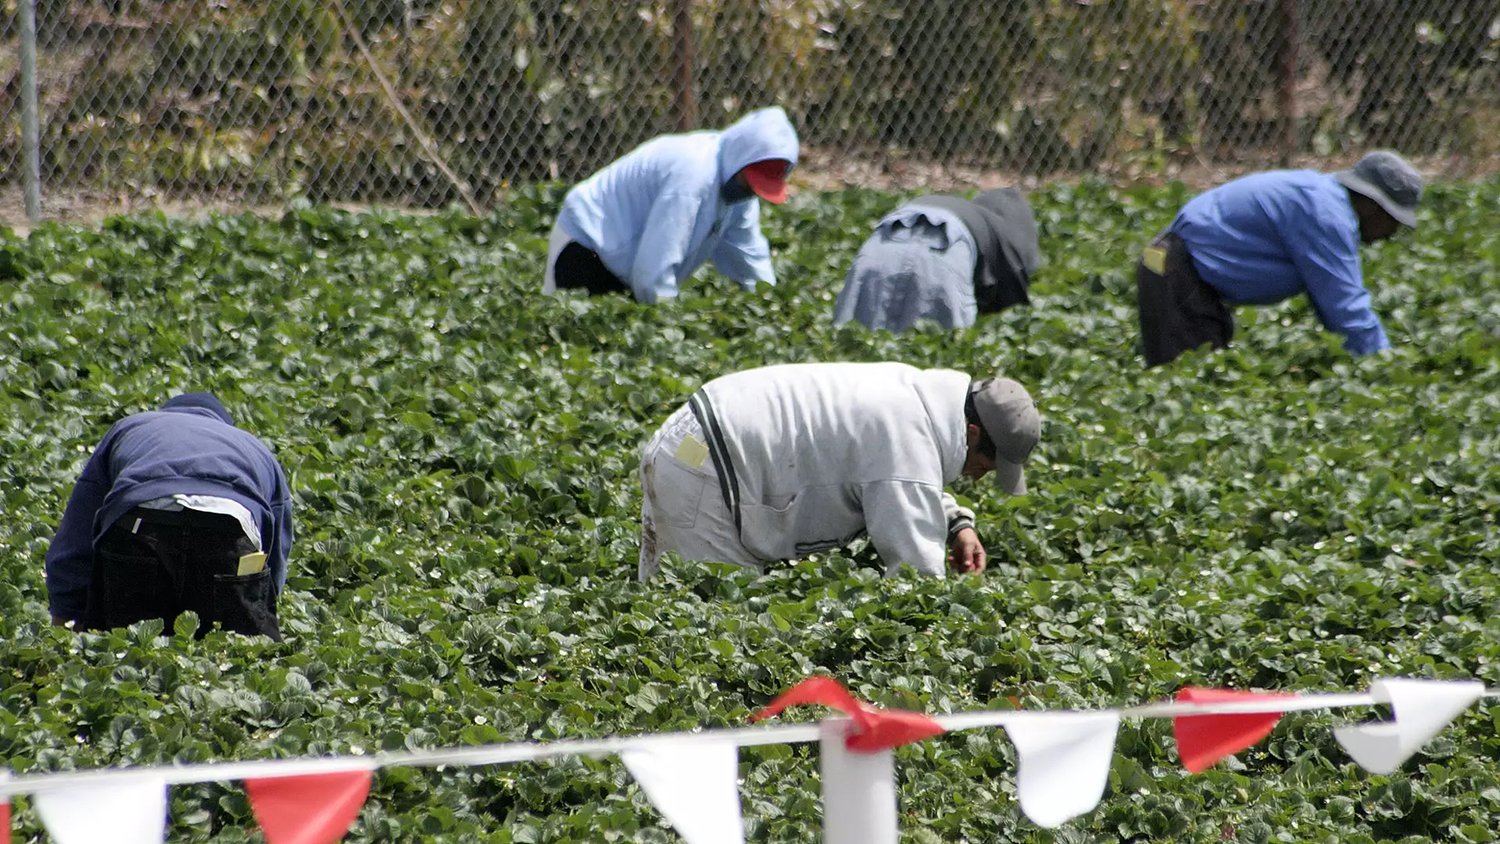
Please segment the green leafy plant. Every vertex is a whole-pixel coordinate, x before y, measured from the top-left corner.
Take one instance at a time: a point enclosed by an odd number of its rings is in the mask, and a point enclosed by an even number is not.
[[[1420,230],[1365,253],[1369,284],[1397,348],[1391,354],[1351,360],[1302,303],[1241,311],[1236,345],[1146,373],[1135,352],[1133,256],[1187,197],[1181,186],[1119,190],[1089,180],[1033,194],[1047,259],[1030,306],[987,318],[971,330],[893,335],[828,324],[844,269],[874,221],[900,197],[863,190],[800,195],[765,215],[781,285],[749,294],[705,270],[677,301],[647,309],[622,300],[539,296],[542,256],[562,187],[529,188],[485,219],[293,207],[280,217],[116,217],[96,230],[46,224],[24,239],[0,232],[0,757],[16,772],[341,753],[734,725],[807,673],[834,673],[866,700],[920,710],[1099,707],[1166,697],[1186,683],[1292,690],[1360,689],[1375,675],[1471,678],[1500,686],[1497,551],[1500,295],[1493,284],[1500,243],[1491,223],[1500,183],[1436,186]],[[725,372],[785,360],[890,360],[1014,375],[1038,395],[1046,422],[1024,499],[963,482],[993,561],[982,578],[883,580],[859,546],[753,576],[725,566],[674,561],[656,583],[637,585],[638,446],[699,383]],[[1335,715],[1290,715],[1265,743],[1198,777],[1181,773],[1165,723],[1126,724],[1102,806],[1058,831],[1037,830],[1014,805],[1014,751],[999,732],[962,732],[897,751],[907,841],[1487,841],[1500,800],[1500,711],[1480,704],[1392,777],[1365,775],[1332,742]],[[193,387],[213,390],[281,456],[297,497],[297,535],[279,645],[217,632],[200,641],[154,624],[81,635],[48,626],[41,561],[81,462],[111,421]],[[477,769],[383,770],[349,841],[676,841],[615,761],[578,760]],[[753,842],[813,841],[821,824],[814,747],[747,748],[741,762],[747,830]],[[255,835],[248,803],[233,783],[173,789],[172,841],[241,842]],[[42,840],[26,799],[17,802],[17,841]]]

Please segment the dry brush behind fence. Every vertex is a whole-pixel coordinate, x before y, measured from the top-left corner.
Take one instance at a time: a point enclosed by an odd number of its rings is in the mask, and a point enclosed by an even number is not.
[[[1270,166],[1294,156],[1341,157],[1378,145],[1441,161],[1451,172],[1487,168],[1500,150],[1500,0],[664,0],[5,0],[0,10],[0,178],[12,188],[23,179],[20,4],[35,3],[41,184],[49,195],[76,192],[149,201],[183,199],[258,205],[300,195],[319,200],[435,206],[471,198],[478,207],[495,202],[511,182],[577,178],[652,135],[686,126],[722,126],[750,108],[777,102],[790,111],[808,148],[836,160],[927,162],[1049,177],[1081,173],[1170,174],[1186,160],[1231,168]]]

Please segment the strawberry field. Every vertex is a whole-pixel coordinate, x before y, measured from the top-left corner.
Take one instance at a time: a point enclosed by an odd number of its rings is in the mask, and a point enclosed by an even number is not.
[[[1033,194],[1046,260],[1029,306],[984,319],[972,330],[894,335],[828,324],[845,268],[873,223],[901,197],[863,190],[801,195],[763,215],[782,285],[750,295],[705,270],[678,301],[651,309],[620,300],[538,296],[547,233],[563,189],[525,190],[484,219],[294,207],[278,219],[115,217],[97,230],[51,225],[0,242],[0,759],[17,773],[209,760],[312,756],[735,725],[807,674],[832,673],[867,701],[917,710],[1096,708],[1166,698],[1186,684],[1295,691],[1362,690],[1376,676],[1500,680],[1500,228],[1500,181],[1433,187],[1418,230],[1364,252],[1367,279],[1395,350],[1353,360],[1303,303],[1240,311],[1236,345],[1145,372],[1136,353],[1133,257],[1189,195],[1185,189],[1060,185]],[[770,362],[891,360],[1016,377],[1037,397],[1045,421],[1026,496],[1007,499],[965,480],[955,490],[976,508],[991,567],[982,577],[881,579],[871,551],[858,545],[754,577],[722,565],[678,562],[653,584],[636,584],[639,445],[705,379]],[[1258,842],[1493,841],[1500,811],[1500,708],[1492,698],[1468,712],[1393,776],[1366,774],[1335,745],[1330,727],[1370,713],[1290,714],[1266,741],[1199,776],[1181,770],[1166,721],[1125,723],[1101,806],[1057,830],[1039,830],[1015,806],[1015,751],[998,730],[954,733],[896,751],[905,842]],[[296,495],[296,543],[281,608],[285,644],[215,633],[200,641],[154,623],[83,636],[49,626],[41,562],[79,468],[110,422],[188,389],[211,389],[281,457]],[[347,841],[677,842],[616,759],[583,759],[484,768],[384,769]],[[741,751],[741,791],[750,842],[806,842],[820,836],[817,747],[771,745]],[[169,841],[260,841],[242,789],[227,783],[173,788]],[[18,799],[14,840],[44,840],[33,807]]]

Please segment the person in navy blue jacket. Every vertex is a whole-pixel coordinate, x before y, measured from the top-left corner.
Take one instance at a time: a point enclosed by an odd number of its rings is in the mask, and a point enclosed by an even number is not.
[[[1226,347],[1234,333],[1231,304],[1271,304],[1305,292],[1323,326],[1343,336],[1345,350],[1362,356],[1391,346],[1363,282],[1358,246],[1392,237],[1402,226],[1415,227],[1415,213],[1424,185],[1421,175],[1397,153],[1378,150],[1363,157],[1352,169],[1331,173],[1303,170],[1272,171],[1245,176],[1203,193],[1185,204],[1171,225],[1144,252],[1136,267],[1138,312],[1147,367],[1169,362],[1185,351],[1205,344]]]
[[[286,579],[288,555],[293,542],[292,502],[284,470],[268,447],[255,436],[236,427],[227,409],[212,394],[197,392],[174,396],[158,411],[134,414],[114,424],[95,449],[74,488],[45,561],[51,615],[55,624],[73,623],[82,629],[107,629],[159,617],[170,627],[178,614],[189,609],[199,615],[201,636],[217,621],[226,629],[281,640],[275,604]]]

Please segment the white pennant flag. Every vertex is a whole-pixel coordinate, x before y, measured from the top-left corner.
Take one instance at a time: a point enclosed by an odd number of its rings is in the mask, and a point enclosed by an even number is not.
[[[57,844],[94,844],[107,841],[113,844],[160,844],[164,841],[167,811],[167,785],[163,779],[151,777],[122,777],[117,780],[36,792],[32,800],[46,829]]]
[[[1390,774],[1486,692],[1483,683],[1476,681],[1441,681],[1395,678],[1379,678],[1371,683],[1371,694],[1378,701],[1389,703],[1393,711],[1393,721],[1339,727],[1334,730],[1336,739],[1360,766],[1375,774]]]
[[[1005,720],[1005,729],[1020,755],[1017,782],[1020,806],[1025,815],[1040,827],[1051,828],[1092,810],[1100,801],[1107,783],[1120,719],[1116,712],[1021,713]]]
[[[690,741],[654,742],[624,749],[620,755],[628,769],[656,807],[688,844],[742,844],[744,836],[740,797],[738,790],[738,748],[735,744],[719,741]]]

